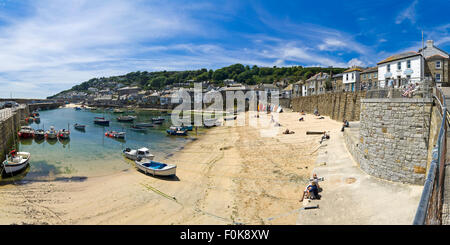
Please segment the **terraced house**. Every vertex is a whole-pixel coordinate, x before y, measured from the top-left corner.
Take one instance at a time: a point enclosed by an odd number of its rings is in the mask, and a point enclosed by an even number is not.
[[[423,56],[425,60],[425,65],[424,69],[425,77],[426,78],[430,79],[435,82],[437,86],[450,86],[450,76],[449,71],[450,67],[449,60],[449,54],[446,52],[440,49],[435,46],[433,40],[428,40],[425,47],[419,51]]]
[[[360,89],[363,90],[368,90],[375,89],[377,88],[378,80],[378,67],[370,67],[365,69],[360,72],[360,85],[361,83]]]
[[[413,51],[409,51],[391,56],[385,59],[378,63],[378,79],[379,87],[383,88],[388,86],[390,81],[396,89],[409,83],[419,83],[423,81],[424,75],[424,60],[421,54],[417,52]]]
[[[343,72],[343,83],[345,91],[349,91],[354,92],[358,90],[359,90],[360,84],[360,73],[362,70],[362,68],[361,67],[353,66],[353,67]]]
[[[328,78],[330,78],[330,75],[326,73],[320,72],[319,72],[307,80],[306,81],[307,95],[316,95],[325,93],[325,83]]]

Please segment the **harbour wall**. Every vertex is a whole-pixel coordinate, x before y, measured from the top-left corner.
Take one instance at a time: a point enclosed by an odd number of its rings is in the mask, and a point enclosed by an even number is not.
[[[0,110],[0,162],[4,161],[6,155],[13,146],[14,142],[18,143],[17,135],[18,129],[19,131],[21,125],[25,124],[24,120],[29,114],[29,110],[27,105],[23,105],[18,108],[14,110],[10,108]]]
[[[294,111],[299,112],[303,111],[307,113],[313,113],[317,107],[319,114],[329,116],[333,119],[339,121],[345,119],[349,121],[359,121],[360,117],[361,99],[365,97],[365,91],[360,91],[358,92],[351,92],[329,93],[319,95],[296,97],[291,100],[291,106]]]
[[[396,98],[392,99],[362,99],[359,132],[359,138],[355,145],[348,146],[349,142],[347,142],[347,147],[360,166],[361,169],[370,175],[392,181],[423,185],[426,177],[428,159],[434,138],[439,126],[432,119],[432,115],[436,116],[432,99],[427,99],[419,98],[415,99],[407,98]]]

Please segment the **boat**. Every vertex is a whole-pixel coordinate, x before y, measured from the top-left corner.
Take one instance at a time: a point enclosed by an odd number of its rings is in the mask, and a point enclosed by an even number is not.
[[[34,118],[32,117],[28,117],[24,120],[28,123],[33,123],[34,122]]]
[[[45,137],[45,131],[42,129],[38,129],[36,130],[34,135],[35,139],[44,139]]]
[[[117,116],[117,121],[122,122],[133,122],[136,117],[132,116],[119,116],[118,118]]]
[[[181,129],[184,130],[192,131],[193,129],[193,125],[185,126],[182,124]]]
[[[114,108],[113,113],[124,113],[124,110],[119,109],[115,109]]]
[[[58,137],[61,139],[69,139],[70,135],[70,131],[69,130],[61,129],[63,130],[59,130],[58,133]]]
[[[109,131],[108,131],[105,134],[105,136],[115,138],[119,138],[123,139],[125,138],[125,134],[127,133],[123,132]]]
[[[151,119],[154,124],[162,124],[163,123],[165,119],[161,117],[157,117],[159,118],[153,118]]]
[[[218,120],[214,118],[212,119],[206,119],[202,120],[204,121],[204,127],[211,127],[216,126],[218,125],[217,121]]]
[[[81,110],[81,108],[79,107],[75,107],[75,110]]]
[[[136,150],[128,148],[127,147],[124,151],[123,149],[123,154],[128,158],[132,160],[136,160],[145,158],[153,161],[154,155],[150,153],[148,148],[144,147],[140,148],[141,149]]]
[[[22,126],[19,132],[18,131],[18,136],[22,138],[33,138],[34,136],[35,131],[29,126]]]
[[[134,126],[141,127],[152,127],[155,126],[151,123],[135,123]]]
[[[94,121],[94,124],[96,124],[104,126],[109,126],[109,120],[104,119],[106,118],[100,117],[96,117]]]
[[[147,129],[146,128],[133,125],[132,125],[130,129],[134,131],[146,131]]]
[[[31,114],[32,117],[37,117],[35,116],[39,117],[40,115],[38,111],[33,111]]]
[[[31,154],[27,152],[17,152],[13,150],[2,163],[3,167],[3,173],[4,175],[8,175],[10,176],[21,171],[26,168],[29,164],[29,162]]]
[[[80,130],[85,130],[86,125],[83,125],[76,123],[75,122],[74,127],[75,129]]]
[[[141,160],[136,160],[135,162],[135,166],[140,170],[146,174],[150,173],[151,175],[156,176],[175,176],[176,174],[176,165],[162,163],[150,160],[151,159],[143,159]]]
[[[35,117],[34,119],[35,123],[39,124],[40,122],[40,117],[39,116],[35,116]]]
[[[169,135],[184,136],[188,135],[187,134],[187,130],[184,130],[180,127],[173,127],[173,126],[166,130],[166,131]]]
[[[55,139],[57,138],[57,134],[58,134],[56,130],[55,130],[53,126],[52,127],[51,125],[50,130],[47,130],[45,136],[48,139]]]

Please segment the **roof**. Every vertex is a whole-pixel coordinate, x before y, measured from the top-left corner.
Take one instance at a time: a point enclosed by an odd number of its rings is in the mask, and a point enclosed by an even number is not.
[[[331,77],[334,78],[343,77],[343,74],[341,73],[334,75]]]
[[[402,53],[394,55],[393,55],[378,63],[376,64],[381,64],[394,61],[411,57],[421,55],[421,54],[414,51],[410,51]]]
[[[286,88],[282,89],[285,91],[288,91],[293,89],[293,84],[289,84]]]
[[[347,70],[346,70],[342,73],[346,73],[356,71],[360,71],[361,73],[362,69],[359,67],[354,67],[352,68],[351,68]]]
[[[361,73],[365,73],[376,72],[378,71],[378,67],[370,67],[368,68],[363,70]]]
[[[431,56],[430,56],[425,59],[429,60],[427,59],[441,58],[447,59],[449,58],[439,54],[436,54]]]
[[[117,90],[122,90],[135,89],[139,89],[139,87],[135,86],[137,87],[124,87]]]

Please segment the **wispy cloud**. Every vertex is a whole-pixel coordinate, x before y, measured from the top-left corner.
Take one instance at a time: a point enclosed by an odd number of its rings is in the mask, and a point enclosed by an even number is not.
[[[410,5],[397,16],[395,23],[398,24],[402,23],[403,21],[408,20],[413,24],[417,23],[416,22],[416,5],[418,4],[418,0],[414,0]]]

